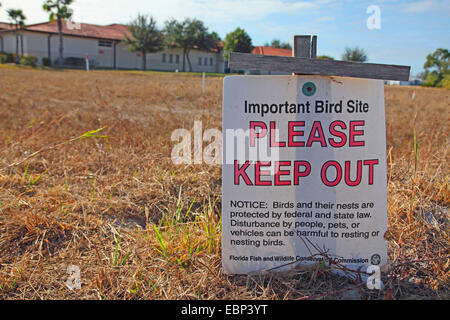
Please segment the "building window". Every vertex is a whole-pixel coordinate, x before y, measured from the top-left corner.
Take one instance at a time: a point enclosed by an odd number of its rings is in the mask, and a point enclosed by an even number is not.
[[[169,54],[169,63],[173,63],[173,54]]]
[[[111,48],[112,46],[113,41],[112,43],[112,41],[100,40],[98,42],[98,46],[101,47]]]
[[[163,53],[162,56],[162,62],[165,63],[166,61],[166,53]]]
[[[206,56],[204,59],[204,65],[207,66],[208,65],[207,58]]]
[[[211,56],[210,61],[210,66],[213,66],[213,59]]]
[[[176,64],[179,64],[180,60],[180,56],[178,53],[176,56]]]
[[[201,66],[202,64],[202,59],[200,56],[198,59],[198,65]]]

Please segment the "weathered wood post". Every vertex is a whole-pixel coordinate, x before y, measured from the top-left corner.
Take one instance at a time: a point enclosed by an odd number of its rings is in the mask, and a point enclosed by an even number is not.
[[[310,58],[315,59],[317,55],[317,36],[312,36],[312,40],[310,35],[294,35],[293,37],[292,56],[299,58]],[[298,73],[293,73],[294,75]]]
[[[295,35],[293,38],[292,56],[294,57],[303,58],[311,58],[315,59],[317,54],[317,36],[301,35]]]
[[[294,36],[292,57],[267,56],[230,52],[229,65],[230,69],[275,71],[290,74],[286,76],[229,76],[224,79],[223,102],[222,239],[222,260],[225,273],[248,273],[288,269],[299,265],[319,262],[325,259],[325,254],[349,270],[365,270],[387,264],[387,246],[383,237],[387,227],[387,189],[384,94],[384,80],[408,80],[411,67],[317,59],[317,36]]]

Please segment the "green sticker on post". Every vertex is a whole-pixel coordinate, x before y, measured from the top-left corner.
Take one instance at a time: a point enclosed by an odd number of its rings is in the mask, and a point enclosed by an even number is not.
[[[308,82],[304,84],[302,88],[302,91],[305,96],[311,96],[315,94],[316,92],[316,88],[315,84],[311,82]]]

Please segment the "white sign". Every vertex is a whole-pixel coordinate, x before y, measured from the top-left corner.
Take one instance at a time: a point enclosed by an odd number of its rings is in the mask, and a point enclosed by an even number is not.
[[[231,274],[240,274],[258,272],[275,268],[283,270],[302,264],[314,263],[323,259],[312,245],[305,245],[309,240],[337,261],[352,269],[364,266],[364,271],[370,265],[384,265],[387,261],[387,244],[383,238],[387,227],[387,188],[384,91],[383,81],[337,77],[313,76],[231,76],[224,79],[223,121],[223,151],[222,253],[224,272]]]

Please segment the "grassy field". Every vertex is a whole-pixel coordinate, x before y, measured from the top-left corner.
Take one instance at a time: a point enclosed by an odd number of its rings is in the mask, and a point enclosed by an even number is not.
[[[202,95],[201,77],[180,74],[101,71],[95,72],[39,70],[3,66],[0,70],[0,299],[331,299],[350,298],[373,299],[449,299],[449,176],[448,162],[450,90],[412,87],[386,87],[388,171],[388,233],[390,268],[383,273],[384,289],[371,292],[359,284],[331,273],[327,266],[319,265],[286,273],[251,276],[227,276],[221,271],[221,166],[193,165],[174,166],[171,161],[171,132],[178,128],[192,129],[194,120],[202,120],[204,129],[221,127],[222,77],[208,77],[206,94]],[[66,285],[68,265],[80,266],[81,290],[70,290]]]

